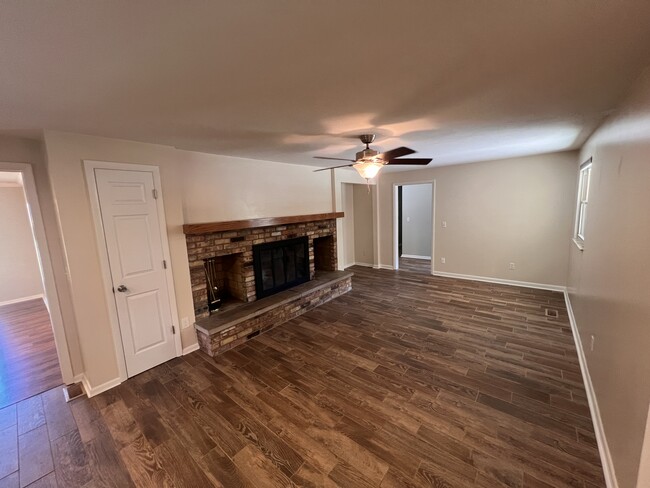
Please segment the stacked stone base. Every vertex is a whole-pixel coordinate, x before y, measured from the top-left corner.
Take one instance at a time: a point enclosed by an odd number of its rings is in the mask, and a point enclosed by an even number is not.
[[[257,335],[273,328],[350,291],[352,287],[351,280],[352,273],[348,273],[344,276],[319,287],[310,289],[310,282],[272,297],[257,301],[258,306],[264,300],[269,301],[270,306],[253,311],[250,315],[242,319],[241,318],[231,325],[227,323],[222,326],[212,327],[207,324],[203,325],[197,321],[196,327],[199,346],[201,350],[212,357],[244,343]],[[305,287],[303,292],[298,291],[300,287]],[[285,297],[280,297],[283,293]]]

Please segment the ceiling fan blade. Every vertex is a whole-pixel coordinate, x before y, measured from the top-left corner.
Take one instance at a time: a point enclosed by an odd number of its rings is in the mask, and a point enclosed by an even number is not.
[[[335,160],[346,161],[355,162],[355,160],[344,158],[327,157],[315,156],[313,157],[316,159]]]
[[[333,169],[354,166],[352,165],[356,163],[352,163],[350,164],[342,165],[338,166],[322,168],[320,168],[316,170],[313,171],[316,172]]]
[[[388,162],[394,159],[411,154],[415,153],[416,151],[406,147],[400,147],[378,154],[376,157]]]
[[[430,163],[433,159],[425,158],[408,158],[404,159],[391,160],[387,164],[392,165],[426,165]]]

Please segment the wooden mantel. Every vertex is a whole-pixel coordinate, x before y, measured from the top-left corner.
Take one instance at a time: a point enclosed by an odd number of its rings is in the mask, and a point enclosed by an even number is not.
[[[192,224],[183,224],[183,231],[185,235],[194,235],[225,231],[264,227],[317,221],[335,219],[344,217],[344,212],[332,212],[330,213],[277,217],[262,218],[232,221],[213,222]]]

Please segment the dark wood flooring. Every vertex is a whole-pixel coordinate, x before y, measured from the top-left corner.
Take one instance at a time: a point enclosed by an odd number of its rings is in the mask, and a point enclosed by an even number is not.
[[[355,267],[354,288],[350,293],[258,337],[243,346],[212,359],[198,352],[170,361],[93,398],[81,398],[66,405],[58,388],[0,412],[0,487],[26,486],[93,487],[165,486],[216,487],[470,487],[605,487],[579,368],[562,296],[558,293],[400,272]]]
[[[399,270],[409,272],[421,274],[431,275],[431,260],[409,258],[399,257]]]
[[[0,307],[0,408],[17,402],[62,384],[62,378],[49,315],[42,298]]]

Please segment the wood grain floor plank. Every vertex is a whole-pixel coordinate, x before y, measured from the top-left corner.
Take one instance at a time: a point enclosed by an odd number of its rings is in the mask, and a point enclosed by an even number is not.
[[[25,487],[48,474],[54,470],[53,460],[50,448],[50,441],[48,435],[48,430],[45,424],[18,437],[19,453],[20,477],[20,484],[21,488]]]
[[[18,471],[19,464],[18,461],[18,442],[17,425],[14,424],[0,430],[0,452],[2,453],[0,456],[0,479],[7,477],[11,474]]]
[[[42,298],[13,304],[0,306],[0,371],[4,372],[0,380],[0,390],[4,391],[0,399],[0,408],[34,396],[62,384],[62,377],[55,345],[53,332],[48,311]],[[2,426],[0,413],[0,431]]]
[[[18,434],[21,435],[46,423],[42,399],[41,395],[37,395],[20,402],[16,405],[17,411]]]
[[[64,486],[82,486],[91,481],[92,477],[87,453],[83,444],[78,430],[74,430],[52,441],[51,445],[55,471],[57,480]]]
[[[19,488],[19,474],[16,470],[15,472],[7,476],[0,479],[0,488]]]
[[[122,487],[151,486],[281,487],[293,486],[341,488],[372,487],[592,488],[605,486],[597,445],[561,293],[429,276],[426,263],[407,263],[399,272],[356,268],[351,292],[267,332],[219,357],[211,358],[199,352],[171,360],[91,399],[80,398],[66,405],[58,388],[0,410],[0,487],[31,479],[44,486]],[[544,315],[547,309],[557,310],[557,318]]]

